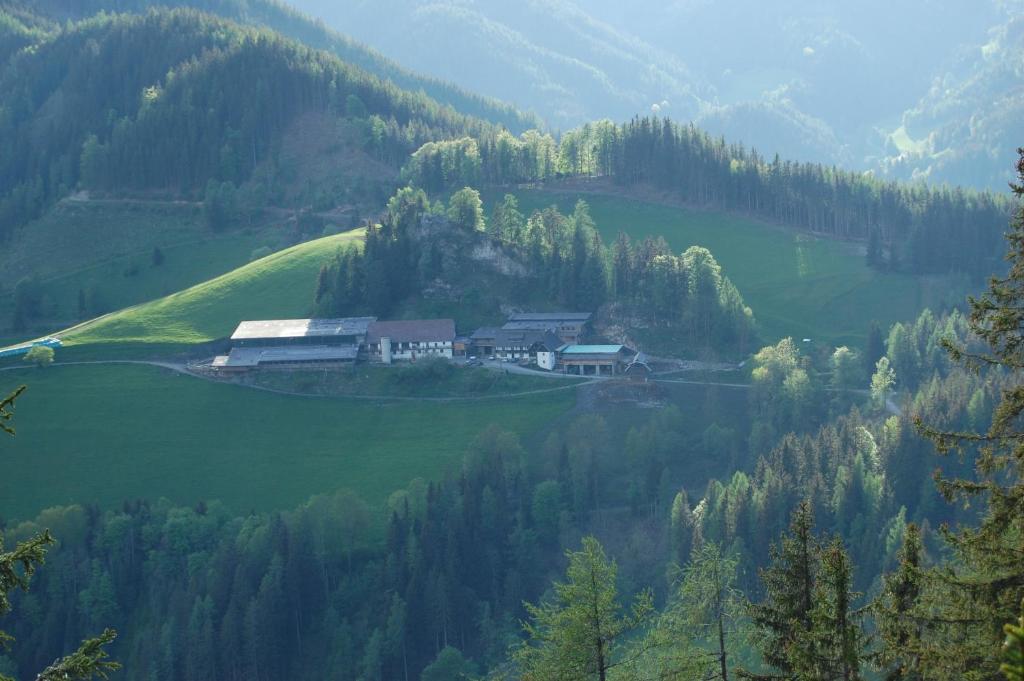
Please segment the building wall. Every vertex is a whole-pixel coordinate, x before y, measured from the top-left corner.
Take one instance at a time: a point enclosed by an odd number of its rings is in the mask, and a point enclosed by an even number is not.
[[[537,354],[537,363],[539,367],[550,371],[554,370],[557,363],[557,353],[546,351],[539,351]]]
[[[279,338],[275,337],[239,339],[232,341],[233,347],[265,347],[325,345],[329,346],[352,345],[359,345],[365,342],[365,335],[331,335],[327,336],[311,336]]]
[[[518,359],[529,358],[530,356],[528,347],[520,346],[500,346],[495,348],[495,356],[502,358]]]
[[[454,357],[453,345],[452,341],[438,341],[400,342],[392,341],[392,360],[409,360],[422,357],[439,357],[450,358]],[[369,346],[369,353],[371,361],[382,361],[380,343],[376,343]]]

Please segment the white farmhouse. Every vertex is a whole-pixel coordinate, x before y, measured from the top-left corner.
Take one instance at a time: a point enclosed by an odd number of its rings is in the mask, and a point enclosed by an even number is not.
[[[366,344],[370,360],[388,364],[397,360],[409,360],[414,361],[419,358],[432,357],[452,358],[455,338],[455,322],[451,319],[376,321],[370,324],[367,334]]]

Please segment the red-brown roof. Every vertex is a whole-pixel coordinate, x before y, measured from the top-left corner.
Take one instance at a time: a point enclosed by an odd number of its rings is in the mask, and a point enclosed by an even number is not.
[[[454,341],[455,335],[455,324],[453,319],[431,319],[427,320],[376,321],[369,325],[367,336],[367,343],[378,343],[382,337],[388,337],[394,342]]]

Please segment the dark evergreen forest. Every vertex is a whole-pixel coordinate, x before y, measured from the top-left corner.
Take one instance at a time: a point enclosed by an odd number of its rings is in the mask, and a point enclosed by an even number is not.
[[[858,240],[871,244],[874,267],[918,273],[963,272],[980,281],[1001,267],[998,255],[1011,205],[1003,195],[888,181],[817,164],[763,158],[755,151],[711,137],[693,126],[645,116],[619,125],[606,121],[586,125],[556,139],[530,131],[517,138],[504,132],[480,141],[466,139],[429,144],[414,153],[406,169],[406,177],[431,192],[475,183],[500,184],[546,181],[564,178],[607,178],[619,187],[662,190],[689,204],[737,212],[834,238]]]
[[[169,7],[190,8],[248,26],[267,28],[314,49],[324,50],[350,64],[408,91],[422,91],[435,100],[465,113],[503,126],[518,133],[539,126],[537,119],[507,104],[486,98],[459,88],[450,83],[411,72],[372,49],[328,28],[324,24],[301,13],[279,0],[187,0],[170,3],[159,0],[5,0],[0,6],[4,11],[14,15],[10,24],[16,33],[24,32],[17,24],[54,30],[63,22],[85,19],[101,12],[142,14],[149,10]]]
[[[245,29],[190,10],[163,11],[142,15],[103,16],[80,22],[44,41],[38,48],[14,55],[0,76],[0,85],[7,94],[0,110],[0,237],[40,214],[46,207],[75,188],[166,191],[195,196],[211,181],[242,184],[260,161],[270,157],[285,127],[301,113],[316,110],[362,121],[366,149],[378,159],[398,166],[422,143],[464,134],[482,135],[491,125],[454,112],[421,94],[409,94],[323,52],[314,51],[267,32]]]
[[[826,236],[865,242],[873,267],[919,273],[963,272],[979,281],[1002,266],[997,254],[1010,205],[1003,195],[886,181],[821,165],[763,158],[757,152],[707,135],[693,126],[656,118],[637,118],[626,123],[596,122],[555,137],[532,129],[515,136],[527,119],[510,120],[504,113],[400,77],[386,83],[359,67],[391,77],[396,74],[336,45],[331,35],[282,8],[257,3],[248,9],[227,0],[201,4],[202,9],[279,28],[302,25],[287,33],[352,59],[350,63],[259,29],[247,29],[197,12],[157,10],[147,15],[112,15],[81,21],[66,28],[17,5],[1,8],[4,53],[11,55],[0,77],[0,85],[7,94],[0,113],[0,239],[77,188],[115,191],[158,191],[197,196],[210,182],[244,184],[261,161],[273,158],[282,133],[300,113],[315,111],[359,121],[362,148],[384,163],[405,168],[406,179],[434,194],[461,187],[603,177],[622,189],[666,192],[684,203],[742,213]],[[87,14],[56,2],[43,8],[57,18]],[[419,95],[400,90],[399,86],[423,87]],[[141,2],[113,10],[138,9],[149,3]],[[267,188],[252,195],[267,201]],[[438,101],[456,104],[462,114]]]

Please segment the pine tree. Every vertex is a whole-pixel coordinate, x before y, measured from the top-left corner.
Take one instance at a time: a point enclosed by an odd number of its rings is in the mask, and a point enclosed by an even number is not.
[[[718,545],[708,542],[695,549],[691,560],[681,573],[675,594],[661,617],[654,635],[658,678],[665,679],[695,678],[728,681],[736,652],[745,636],[744,600],[736,585],[739,560],[735,555],[725,555]]]
[[[632,252],[628,236],[621,231],[616,238],[612,260],[612,291],[615,297],[622,301],[628,301],[632,293]]]
[[[987,433],[947,432],[927,425],[918,417],[915,422],[920,432],[932,439],[941,455],[954,451],[975,456],[975,479],[936,478],[940,491],[947,500],[976,500],[981,509],[978,527],[961,525],[957,530],[945,530],[943,535],[956,560],[931,572],[928,577],[932,623],[940,635],[928,638],[926,654],[930,664],[948,674],[980,679],[997,679],[1004,624],[1016,618],[1024,593],[1024,432],[1019,428],[1024,409],[1024,387],[1014,385],[1004,391]],[[943,343],[953,359],[977,371],[984,369],[1016,375],[1024,368],[1024,205],[1019,206],[1008,232],[1010,269],[1007,275],[991,279],[988,291],[979,298],[970,298],[969,329],[990,347],[987,352],[975,353],[948,340]],[[1020,149],[1017,170],[1020,183],[1011,185],[1014,195],[1024,199],[1024,149]]]
[[[869,380],[875,370],[876,364],[881,357],[885,355],[885,344],[880,326],[878,322],[873,320],[869,328],[865,351],[862,357],[866,380]]]
[[[628,613],[623,614],[616,587],[617,564],[607,558],[603,549],[596,539],[589,537],[583,539],[581,551],[566,553],[569,561],[565,583],[554,583],[554,600],[537,605],[527,604],[530,621],[523,625],[528,638],[514,653],[514,659],[520,668],[522,681],[534,681],[599,679],[606,681],[609,671],[627,664],[631,659],[625,655],[625,640],[645,624],[653,611],[652,597],[649,592],[640,593]]]
[[[920,529],[913,523],[906,526],[903,546],[899,556],[899,566],[895,572],[884,576],[882,591],[872,605],[881,645],[875,659],[885,671],[885,681],[918,681],[923,678],[921,666],[921,645],[922,627],[917,610],[922,590],[922,546]]]
[[[1024,681],[1024,601],[1021,606],[1022,615],[1015,623],[1009,623],[1004,626],[1006,637],[1003,646],[1003,657],[1004,661],[1000,668],[1007,681]]]
[[[854,681],[860,679],[860,666],[864,655],[865,637],[851,604],[858,595],[852,591],[852,565],[841,540],[837,537],[820,553],[821,569],[814,596],[814,606],[810,614],[812,625],[811,631],[801,636],[792,652],[798,679],[810,681]]]
[[[13,436],[15,432],[14,428],[11,422],[13,419],[13,408],[16,400],[28,387],[23,385],[19,387],[0,401],[0,431]]]
[[[765,595],[761,602],[752,606],[751,616],[755,629],[754,640],[766,664],[773,668],[774,673],[756,674],[742,669],[741,676],[757,679],[796,679],[799,667],[796,659],[815,657],[813,638],[811,634],[814,622],[812,616],[816,583],[821,570],[820,545],[813,535],[813,515],[809,501],[802,501],[793,513],[788,533],[784,534],[778,546],[771,546],[769,567],[760,572]],[[809,646],[810,650],[798,650],[802,646]]]

